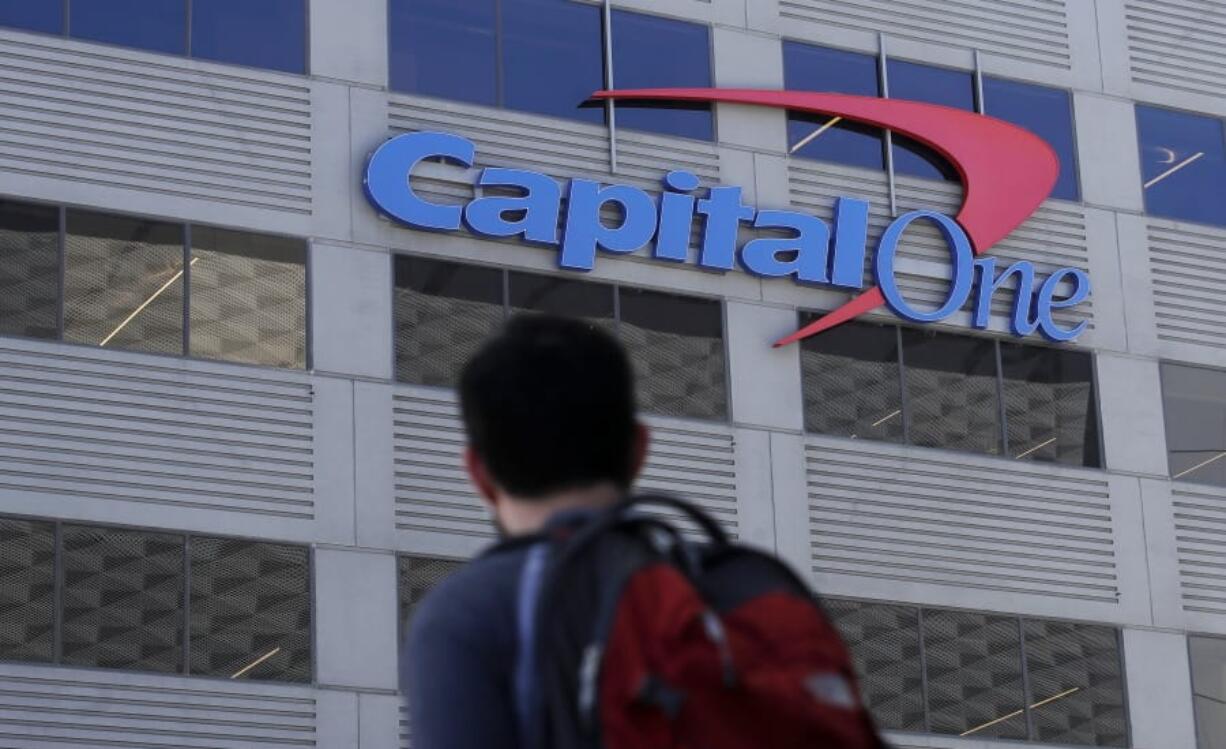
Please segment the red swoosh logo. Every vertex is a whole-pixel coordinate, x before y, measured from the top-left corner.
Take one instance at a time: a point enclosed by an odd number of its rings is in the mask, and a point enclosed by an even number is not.
[[[1025,129],[999,119],[934,104],[900,100],[827,93],[741,89],[693,88],[667,88],[606,91],[596,92],[592,98],[716,102],[753,105],[830,115],[899,132],[936,150],[957,169],[964,185],[964,202],[955,218],[969,236],[975,254],[982,254],[1024,222],[1049,195],[1059,175],[1059,158],[1045,141]],[[885,301],[880,289],[874,286],[806,327],[774,343],[776,347],[802,340],[884,305]]]

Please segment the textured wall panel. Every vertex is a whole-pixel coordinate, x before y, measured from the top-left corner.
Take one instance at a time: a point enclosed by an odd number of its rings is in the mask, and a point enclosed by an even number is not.
[[[918,450],[865,442],[810,437],[806,447],[814,573],[850,575],[1112,602],[1117,600],[1118,590],[1112,522],[1107,483],[1097,472],[1056,469],[1049,464],[976,460],[938,451],[917,459]]]
[[[881,30],[892,36],[949,46],[954,45],[981,50],[1006,57],[1064,68],[1070,68],[1070,54],[1066,0],[943,0],[936,2],[921,0],[779,0],[780,14],[786,20],[793,19],[856,29]]]
[[[138,747],[142,749],[240,749],[316,747],[316,703],[310,691],[304,688],[271,687],[233,682],[147,676],[120,672],[88,671],[1,664],[0,669],[0,745],[13,749],[75,749],[105,747]]]
[[[1226,230],[1182,225],[1178,227],[1150,224],[1148,231],[1152,284],[1157,332],[1160,339],[1180,343],[1189,343],[1221,348],[1226,347]]]
[[[100,508],[110,501],[217,510],[236,514],[310,520],[314,515],[313,480],[314,465],[312,388],[305,374],[243,367],[228,368],[172,359],[118,357],[86,348],[0,340],[0,498],[35,494],[86,502]]]
[[[119,49],[0,31],[0,170],[18,172],[303,214],[311,212],[311,95],[302,78],[139,53]]]
[[[1226,34],[1226,6],[1216,0],[1126,0],[1125,7],[1131,68],[1133,80],[1139,83],[1203,94],[1226,94],[1226,62],[1221,53],[1221,40]]]
[[[1226,490],[1205,486],[1193,486],[1174,484],[1172,494],[1182,598],[1184,610],[1226,615]]]
[[[395,485],[396,525],[397,529],[493,538],[493,531],[484,508],[471,490],[461,462],[464,434],[454,393],[441,389],[401,386],[394,397]],[[737,531],[734,448],[732,433],[726,425],[648,418],[654,438],[648,464],[638,486],[641,490],[673,493],[689,498],[717,516],[732,534]]]

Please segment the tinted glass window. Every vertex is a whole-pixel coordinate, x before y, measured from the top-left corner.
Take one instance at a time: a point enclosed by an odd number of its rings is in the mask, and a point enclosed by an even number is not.
[[[1171,475],[1173,479],[1226,486],[1226,372],[1164,363],[1161,368],[1167,442]]]
[[[1147,213],[1170,218],[1226,226],[1226,147],[1222,122],[1215,118],[1138,105],[1136,109],[1144,197]]]
[[[58,0],[0,0],[0,25],[32,31],[59,34],[63,32],[63,3]]]
[[[181,647],[183,636],[183,536],[66,525],[62,530],[63,593],[62,662],[69,665],[174,672],[181,671]]]
[[[995,346],[993,341],[911,329],[903,329],[905,378],[907,390],[909,440],[912,444],[994,454],[999,454],[1001,439]]]
[[[898,331],[897,327],[850,322],[802,341],[801,357],[803,373],[806,429],[818,433],[857,438],[900,442],[904,439],[898,353]],[[812,321],[814,316],[804,316],[801,325]]]
[[[532,311],[587,319],[611,332],[614,326],[614,287],[602,284],[541,275],[512,272],[509,279],[510,305],[513,311]]]
[[[398,559],[398,585],[399,621],[402,633],[406,631],[408,622],[416,606],[432,588],[453,572],[463,565],[463,562],[429,557],[403,556]]]
[[[913,607],[827,599],[823,606],[852,653],[865,704],[870,707],[876,723],[880,728],[909,731],[924,731],[926,727],[918,609]]]
[[[612,30],[615,88],[623,89],[665,87],[708,87],[712,85],[710,31],[708,26],[641,14],[615,10],[612,14]],[[619,102],[617,106],[617,126],[671,135],[707,140],[714,139],[713,113],[709,105],[639,105]]]
[[[785,81],[786,89],[794,90],[844,93],[875,97],[880,95],[877,57],[786,41],[783,46]],[[873,169],[883,169],[883,137],[880,130],[826,116],[790,112],[788,118],[788,139],[790,152],[798,156]]]
[[[306,246],[299,240],[207,227],[192,227],[189,327],[191,356],[284,367],[304,367],[306,347]]]
[[[64,334],[68,341],[100,346],[177,354],[183,353],[183,226],[108,214],[69,210],[67,216]]]
[[[1189,644],[1198,745],[1198,749],[1226,749],[1226,638],[1189,637]]]
[[[311,681],[311,610],[309,556],[307,548],[234,539],[196,538],[191,539],[190,637],[190,673],[235,679],[305,682]]]
[[[724,358],[722,306],[719,302],[637,289],[620,288],[619,293],[619,332],[636,372],[638,403],[643,410],[658,414],[720,420],[727,418],[726,374]]]
[[[982,738],[1026,739],[1028,734],[1025,713],[1019,621],[1013,618],[968,612],[942,611],[924,611],[923,633],[930,719],[932,732]]]
[[[1078,179],[1071,96],[1067,91],[1008,80],[985,77],[983,83],[985,113],[1023,127],[1044,139],[1055,151],[1060,161],[1060,174],[1052,193],[1053,197],[1076,201],[1080,196]]]
[[[0,660],[35,661],[51,661],[54,653],[53,635],[55,570],[54,559],[54,530],[51,524],[4,518],[0,518]]]
[[[297,73],[306,72],[306,0],[191,0],[191,53],[193,57]]]
[[[921,101],[971,111],[975,110],[974,81],[970,73],[897,60],[888,60],[889,98]],[[930,149],[908,138],[895,134],[893,138],[895,169],[900,173],[923,178],[957,180],[959,175],[948,162]]]
[[[501,0],[504,103],[509,108],[541,114],[598,123],[604,122],[603,106],[582,106],[594,91],[602,88],[603,70],[600,7],[561,0]]]
[[[72,0],[69,31],[71,36],[82,39],[109,43],[172,54],[187,54],[187,5],[181,0]]]
[[[389,19],[390,87],[395,90],[491,105],[498,104],[496,1],[492,0],[389,0]]]
[[[397,377],[402,381],[425,385],[454,386],[462,366],[476,351],[484,340],[502,324],[504,317],[503,273],[499,270],[403,256],[396,258],[395,314]]]
[[[58,337],[59,276],[59,209],[51,206],[34,205],[0,200],[0,334],[45,338]]]
[[[1004,395],[1008,428],[1009,456],[1016,458],[1096,467],[1100,465],[1098,427],[1091,355],[1087,353],[1002,343],[1001,350]]]
[[[1111,628],[1065,622],[1026,620],[1023,624],[1029,692],[1028,698],[1035,740],[1057,744],[1124,747],[1129,745],[1122,666],[1117,632]]]

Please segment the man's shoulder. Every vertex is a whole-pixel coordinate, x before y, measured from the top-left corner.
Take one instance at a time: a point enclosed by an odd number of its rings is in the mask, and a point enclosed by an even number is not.
[[[496,548],[468,562],[452,573],[426,594],[413,615],[413,626],[476,627],[488,626],[506,616],[513,616],[517,587],[528,546],[521,544],[516,546]]]

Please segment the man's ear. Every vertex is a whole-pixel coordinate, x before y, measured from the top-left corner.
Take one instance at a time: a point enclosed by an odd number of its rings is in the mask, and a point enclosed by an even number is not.
[[[645,465],[650,443],[650,428],[642,422],[636,422],[631,453],[631,479],[637,479]]]
[[[471,482],[484,502],[492,508],[497,506],[499,492],[497,485],[492,478],[484,462],[471,446],[466,446],[464,453],[464,463]]]

